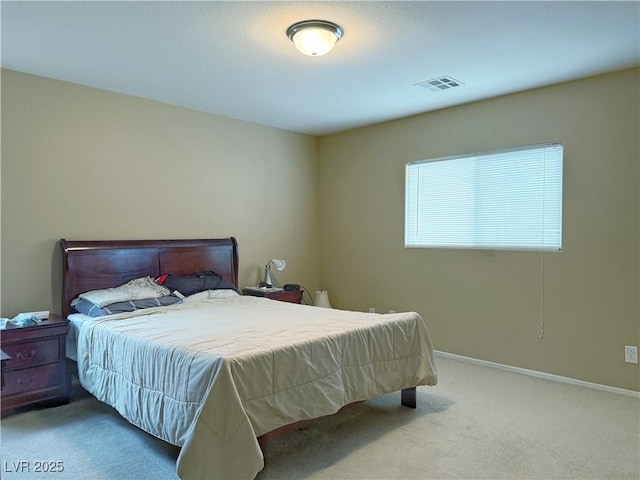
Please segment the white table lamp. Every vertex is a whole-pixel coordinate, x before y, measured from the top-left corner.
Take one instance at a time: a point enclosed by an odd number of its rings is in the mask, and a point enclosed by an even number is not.
[[[328,293],[327,291],[315,291],[315,306],[327,308],[332,308],[329,300]]]

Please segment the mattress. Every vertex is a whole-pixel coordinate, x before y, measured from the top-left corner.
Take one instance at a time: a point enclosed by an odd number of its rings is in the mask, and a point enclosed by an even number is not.
[[[436,384],[437,376],[430,337],[423,318],[413,312],[381,315],[321,308],[275,301],[251,296],[238,296],[224,299],[209,299],[96,319],[70,318],[77,332],[77,359],[81,385],[99,399],[111,405],[127,420],[154,435],[182,448],[177,464],[180,478],[253,478],[263,467],[263,458],[256,437],[284,425],[337,412],[344,405],[412,386]]]

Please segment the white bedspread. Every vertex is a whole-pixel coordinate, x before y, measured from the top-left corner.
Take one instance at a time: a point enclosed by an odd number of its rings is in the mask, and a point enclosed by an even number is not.
[[[115,407],[123,417],[148,432],[182,448],[177,464],[178,475],[183,479],[252,478],[263,468],[263,458],[256,437],[283,425],[334,413],[347,404],[416,385],[435,385],[437,377],[429,334],[422,318],[417,313],[371,314],[300,305],[247,296],[238,296],[230,299],[206,300],[112,316],[82,324],[78,337],[78,368],[82,385],[97,398]]]

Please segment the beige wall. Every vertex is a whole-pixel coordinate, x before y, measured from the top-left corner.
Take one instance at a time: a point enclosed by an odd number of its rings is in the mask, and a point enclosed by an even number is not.
[[[276,279],[329,290],[332,303],[343,309],[414,310],[424,315],[439,350],[638,391],[638,366],[623,363],[624,344],[639,345],[639,162],[639,70],[574,82],[431,113],[330,136],[321,139],[66,83],[2,70],[1,314],[7,317],[24,310],[47,309],[59,311],[61,275],[57,239],[173,238],[237,236],[240,246],[240,284],[257,282],[266,258],[285,257],[289,266]],[[407,161],[561,140],[565,145],[564,212],[564,252],[542,256],[534,253],[403,249],[404,166]],[[539,339],[541,313],[545,323],[545,338]],[[318,143],[320,150],[319,177],[316,160]]]
[[[639,73],[637,69],[488,100],[320,138],[320,281],[336,306],[349,309],[416,310],[426,318],[436,348],[443,351],[632,390],[639,390],[639,366],[624,363],[624,345],[639,345],[639,138],[640,124]],[[553,141],[564,142],[563,252],[546,254],[519,252],[403,248],[404,166],[409,161]],[[541,316],[544,320],[544,339],[540,339]]]
[[[240,285],[256,283],[268,258],[286,258],[288,268],[273,275],[279,283],[297,282],[312,290],[317,288],[319,249],[317,235],[317,140],[313,137],[44,78],[2,70],[2,201],[1,206],[2,316],[12,316],[21,311],[46,309],[60,311],[61,268],[58,239],[140,239],[237,237],[240,249]]]

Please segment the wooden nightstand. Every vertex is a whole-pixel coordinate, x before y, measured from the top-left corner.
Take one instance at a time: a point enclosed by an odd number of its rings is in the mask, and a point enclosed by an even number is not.
[[[50,315],[49,319],[36,326],[9,328],[0,331],[1,348],[10,358],[2,363],[2,376],[3,384],[1,392],[1,417],[6,416],[34,406],[45,406],[69,403],[70,378],[66,363],[66,338],[69,322],[57,315]]]
[[[259,291],[254,288],[244,288],[242,292],[244,296],[245,295],[249,295],[263,297],[268,298],[274,300],[292,303],[300,304],[302,301],[303,291],[301,290],[286,291],[272,292],[265,292]]]

